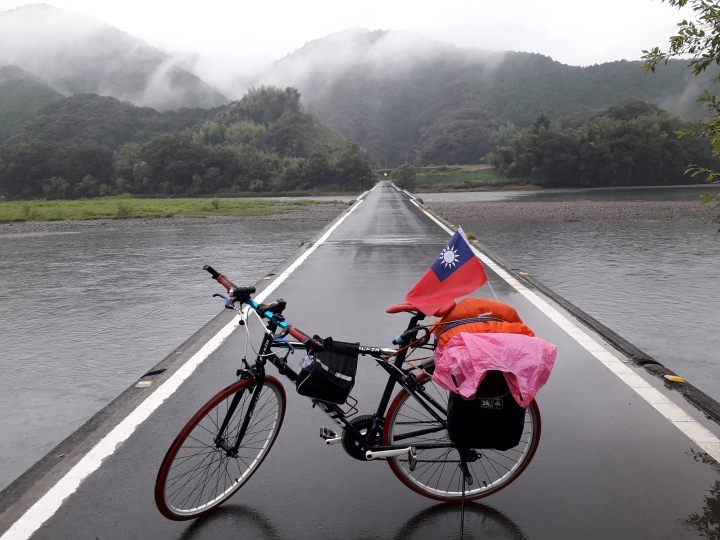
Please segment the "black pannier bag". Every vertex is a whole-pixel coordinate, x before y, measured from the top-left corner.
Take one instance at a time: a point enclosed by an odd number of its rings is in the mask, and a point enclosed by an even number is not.
[[[296,389],[300,395],[340,404],[345,403],[354,384],[357,368],[359,352],[359,343],[350,343],[335,341],[330,337],[323,340],[323,350],[314,353],[314,360],[301,370],[296,381]]]
[[[490,369],[479,386],[475,399],[467,400],[460,395],[453,392],[450,393],[448,405],[448,432],[450,440],[458,447],[503,450],[507,450],[519,444],[524,428],[525,410],[515,400],[511,394],[502,372]]]

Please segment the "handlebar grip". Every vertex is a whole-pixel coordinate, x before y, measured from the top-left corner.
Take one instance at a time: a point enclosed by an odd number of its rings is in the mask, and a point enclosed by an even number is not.
[[[204,265],[202,269],[207,271],[212,274],[213,279],[217,279],[218,275],[219,277],[221,275],[209,265]]]
[[[295,327],[291,325],[288,329],[288,331],[293,337],[297,339],[304,344],[307,345],[316,351],[320,351],[324,348],[322,342],[307,335]]]
[[[204,265],[203,269],[209,272],[213,278],[225,287],[229,291],[232,289],[238,289],[235,285],[209,265]]]
[[[228,292],[238,299],[248,296],[256,291],[255,287],[238,287],[225,277],[210,266],[204,264],[203,269],[209,272],[213,278],[226,288]]]

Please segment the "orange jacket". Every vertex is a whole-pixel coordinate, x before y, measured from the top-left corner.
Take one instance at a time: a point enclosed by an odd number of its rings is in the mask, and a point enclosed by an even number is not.
[[[452,311],[437,321],[433,332],[436,336],[438,349],[443,349],[450,339],[459,332],[480,333],[511,333],[522,334],[533,337],[533,331],[523,323],[516,310],[509,305],[493,300],[478,298],[468,298],[460,301]],[[471,322],[447,329],[450,324],[441,324],[457,320],[478,317],[486,317],[498,319],[502,321]]]

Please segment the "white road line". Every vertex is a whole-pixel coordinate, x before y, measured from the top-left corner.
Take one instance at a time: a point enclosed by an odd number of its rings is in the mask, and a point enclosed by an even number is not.
[[[514,288],[574,339],[591,354],[614,373],[661,414],[699,446],[716,460],[720,462],[720,439],[652,386],[575,324],[540,297],[499,266],[484,253],[472,246],[473,250],[481,261]],[[413,195],[410,201],[449,234],[455,234],[452,230],[416,202]]]
[[[3,535],[0,540],[26,540],[46,521],[54,515],[66,498],[73,494],[84,480],[101,466],[103,460],[111,456],[120,445],[130,437],[140,424],[148,418],[166,399],[172,395],[203,361],[207,359],[238,326],[238,316],[213,337],[195,354],[136,408],[107,435],[92,448],[78,463],[15,522]],[[260,303],[282,284],[343,222],[364,200],[365,196],[375,189],[377,185],[357,198],[358,202],[328,230],[322,235],[320,239],[279,275],[255,298]]]

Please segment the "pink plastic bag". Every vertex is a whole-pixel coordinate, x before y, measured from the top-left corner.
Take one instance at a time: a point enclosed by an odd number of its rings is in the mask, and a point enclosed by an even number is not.
[[[514,398],[524,408],[528,407],[541,387],[547,382],[555,361],[557,352],[556,346],[540,338],[518,334],[496,333],[482,333],[476,334],[461,332],[453,336],[444,349],[435,351],[435,370],[432,379],[442,387],[469,399],[474,397],[478,387],[488,370],[497,370],[502,371]]]

